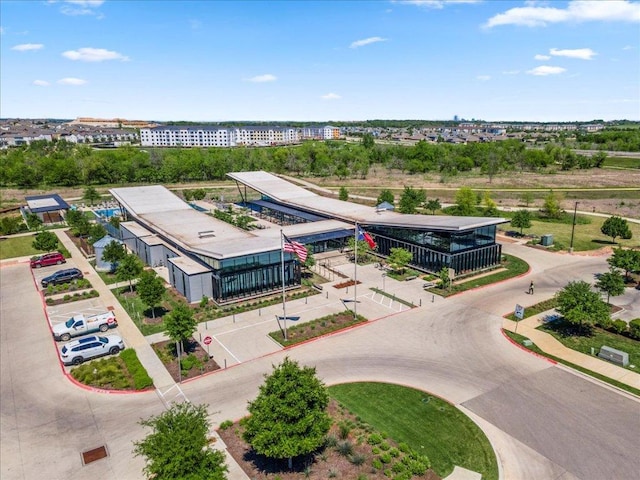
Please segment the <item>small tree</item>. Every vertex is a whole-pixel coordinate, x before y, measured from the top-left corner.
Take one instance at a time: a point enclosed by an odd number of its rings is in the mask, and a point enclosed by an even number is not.
[[[423,204],[426,200],[426,192],[422,189],[415,189],[409,186],[405,186],[399,202],[399,212],[407,214],[412,214],[416,213],[417,208]]]
[[[394,205],[395,199],[395,197],[391,190],[387,189],[383,189],[378,196],[376,201],[376,205],[380,205],[381,203],[386,202],[391,203],[389,204]]]
[[[368,243],[364,240],[359,240],[357,243],[358,263],[366,263],[370,261],[371,257],[371,249]],[[352,236],[347,239],[347,246],[350,250],[355,251],[355,238]]]
[[[640,270],[640,251],[628,249],[617,248],[613,250],[613,255],[606,260],[613,267],[621,269],[625,271],[625,276],[628,280],[630,277],[630,272],[632,272]]]
[[[145,457],[146,463],[144,471],[148,479],[161,480],[183,479],[188,480],[225,480],[227,469],[222,451],[209,448],[208,443],[208,434],[210,427],[210,423],[207,417],[206,405],[195,405],[187,402],[174,404],[166,411],[161,414],[139,422],[143,426],[152,428],[152,433],[148,434],[142,441],[134,442],[135,447],[133,452],[137,456]]]
[[[440,203],[439,199],[428,199],[425,204],[425,208],[430,211],[434,216],[436,211],[441,209],[442,207],[441,203]]]
[[[310,454],[323,444],[332,422],[326,411],[329,399],[325,385],[317,378],[315,367],[300,367],[298,363],[286,357],[281,365],[273,367],[271,375],[265,377],[265,382],[260,386],[258,396],[247,405],[250,416],[242,420],[245,430],[242,437],[260,454],[275,459],[288,459],[288,465],[291,470],[293,457]]]
[[[515,212],[511,220],[511,226],[516,228],[520,228],[520,234],[523,235],[523,229],[527,228],[531,228],[532,224],[531,223],[531,211],[522,209]]]
[[[450,288],[451,284],[451,279],[449,273],[449,268],[445,266],[441,268],[442,269],[438,272],[438,276],[441,282],[442,289],[446,289]]]
[[[136,285],[136,291],[143,302],[150,307],[152,313],[152,317],[155,318],[155,308],[162,300],[166,291],[163,280],[158,276],[154,270],[144,270],[140,275],[139,279]]]
[[[193,334],[197,328],[197,322],[193,315],[193,313],[189,306],[183,303],[179,303],[164,319],[165,331],[168,336],[175,342],[180,342],[184,347],[186,342]]]
[[[593,324],[606,325],[610,320],[610,313],[608,305],[601,299],[599,294],[591,290],[591,286],[587,283],[583,281],[572,281],[555,295],[558,305],[555,309],[561,313],[566,320],[571,323],[579,326],[580,330],[590,330]]]
[[[89,186],[84,189],[83,199],[88,203],[92,205],[101,199],[101,196],[93,186]]]
[[[562,214],[562,210],[560,204],[560,199],[558,195],[551,191],[544,199],[543,213],[550,218],[560,218]]]
[[[47,231],[42,232],[38,233],[32,243],[34,249],[43,251],[48,252],[58,249],[58,237],[54,233]]]
[[[632,238],[632,233],[626,220],[618,216],[611,216],[605,220],[601,228],[601,232],[606,235],[612,238],[612,243],[615,243],[615,238],[620,237],[624,239],[628,239]]]
[[[610,296],[617,296],[624,293],[625,286],[623,277],[615,268],[611,267],[609,271],[600,275],[596,284],[596,287],[600,290],[607,293],[607,303],[610,303]]]
[[[88,243],[92,245],[107,235],[107,231],[103,225],[98,223],[96,223],[91,225],[88,234],[89,234]]]
[[[483,214],[487,216],[492,217],[498,216],[498,211],[496,202],[492,199],[489,192],[486,190],[483,196],[483,201],[484,205]]]
[[[345,188],[347,187],[341,186],[339,192],[339,200],[346,201],[348,201],[349,197],[349,194],[347,189]]]
[[[102,260],[111,264],[111,271],[114,271],[117,266],[118,262],[125,258],[127,254],[126,250],[123,244],[114,240],[105,246],[102,253]]]
[[[38,230],[42,227],[43,223],[41,219],[37,215],[32,213],[28,213],[26,217],[26,223],[29,230]]]
[[[534,201],[534,197],[532,193],[528,191],[524,191],[526,192],[523,192],[520,198],[521,200],[525,205],[527,208]]]
[[[388,261],[392,268],[395,270],[403,272],[407,264],[412,260],[413,256],[411,252],[403,248],[391,248],[389,258],[388,256]]]
[[[310,245],[306,245],[307,255],[305,262],[301,265],[307,270],[312,268],[316,263],[316,261],[313,255],[313,250],[311,246]]]
[[[464,216],[473,216],[476,212],[477,199],[476,195],[471,188],[467,187],[462,187],[457,191],[455,196],[456,208],[456,214]]]
[[[133,291],[132,284],[132,280],[138,277],[142,272],[144,267],[142,261],[134,254],[127,254],[119,263],[116,269],[116,278],[120,281],[129,281],[129,291]]]

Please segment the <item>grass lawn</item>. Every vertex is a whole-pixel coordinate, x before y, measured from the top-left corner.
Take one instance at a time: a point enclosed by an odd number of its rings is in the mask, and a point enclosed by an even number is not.
[[[127,312],[138,328],[143,335],[150,335],[156,333],[163,332],[165,329],[164,324],[161,320],[156,324],[148,324],[143,322],[145,315],[144,311],[148,310],[148,306],[142,302],[137,295],[128,295],[128,287],[123,287],[112,290],[112,291],[122,306]]]
[[[468,280],[458,284],[454,284],[448,289],[443,289],[439,287],[435,287],[428,289],[428,291],[445,297],[481,286],[487,285],[515,277],[528,271],[529,265],[523,260],[514,256],[503,254],[503,257],[506,259],[501,266],[506,269],[496,273],[480,277],[473,280]]]
[[[566,332],[576,328],[571,324],[562,319],[553,322],[549,322],[538,327],[538,329],[552,335],[565,346],[585,354],[591,354],[591,348],[595,349],[596,355],[599,351],[601,346],[605,345],[629,353],[629,365],[636,365],[635,369],[627,368],[632,371],[637,371],[640,367],[640,341],[639,341],[595,327],[592,330],[591,335],[571,335]]]
[[[431,461],[433,470],[443,478],[451,473],[455,465],[460,466],[482,474],[483,479],[494,480],[498,479],[498,469],[495,454],[486,436],[474,422],[452,405],[425,392],[397,385],[364,382],[329,386],[330,395],[359,417],[378,431],[385,432],[397,442],[405,442],[418,453],[426,455]]]
[[[517,343],[527,349],[558,362],[602,381],[640,397],[640,390],[639,390],[610,378],[564,360],[549,354],[543,351],[534,344],[527,346],[523,345],[523,342],[528,338],[524,336],[507,330],[503,330],[505,334]]]
[[[45,252],[34,249],[31,245],[34,239],[34,236],[23,236],[19,237],[13,237],[0,240],[0,260],[25,256],[32,256],[41,254]]]
[[[583,218],[589,218],[592,222],[587,224],[577,223],[575,227],[573,246],[575,251],[583,251],[596,249],[606,246],[616,246],[636,247],[640,246],[640,224],[627,222],[632,232],[632,238],[627,240],[616,238],[616,244],[611,244],[611,238],[604,235],[600,230],[606,218],[602,217],[583,216]],[[537,220],[532,220],[532,227],[522,231],[526,235],[533,235],[540,236],[552,233],[557,250],[566,250],[570,247],[572,223],[565,223],[545,222]],[[519,230],[507,224],[502,226],[503,230]]]
[[[636,158],[624,157],[607,157],[603,163],[603,167],[631,168],[640,169],[640,159]]]

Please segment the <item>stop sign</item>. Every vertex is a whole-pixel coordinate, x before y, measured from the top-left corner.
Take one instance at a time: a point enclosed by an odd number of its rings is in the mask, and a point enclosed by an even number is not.
[[[205,338],[204,336],[203,343],[206,345],[208,345],[212,343],[212,337],[210,336],[206,336]]]

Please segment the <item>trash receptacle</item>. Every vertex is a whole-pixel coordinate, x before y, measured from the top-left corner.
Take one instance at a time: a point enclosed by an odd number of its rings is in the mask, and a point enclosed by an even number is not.
[[[553,245],[553,235],[551,234],[546,234],[541,236],[541,240],[540,242],[542,246],[549,246]]]

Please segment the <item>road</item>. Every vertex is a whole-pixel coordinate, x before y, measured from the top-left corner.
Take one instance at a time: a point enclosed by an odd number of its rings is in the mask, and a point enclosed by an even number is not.
[[[510,344],[500,332],[501,314],[513,309],[514,302],[527,304],[526,288],[532,278],[536,283],[536,300],[546,297],[572,279],[592,280],[596,273],[606,270],[605,258],[559,255],[515,245],[505,245],[505,251],[525,257],[534,265],[527,278],[516,279],[391,315],[369,324],[297,347],[250,359],[232,367],[182,385],[185,396],[194,403],[208,403],[213,423],[242,417],[246,412],[246,402],[254,398],[265,374],[287,355],[307,365],[316,366],[319,376],[328,384],[367,380],[397,383],[428,391],[455,404],[483,428],[498,455],[502,478],[521,480],[546,478],[571,479],[636,478],[640,465],[637,447],[640,430],[640,401],[527,353]],[[124,395],[110,395],[81,389],[66,378],[57,361],[42,304],[27,264],[3,266],[0,272],[0,303],[1,473],[2,479],[78,478],[125,479],[142,478],[143,460],[132,456],[132,441],[144,437],[145,431],[137,420],[162,412],[164,404],[155,392]],[[106,444],[110,456],[82,468],[80,461],[80,451]],[[251,336],[259,329],[243,329],[247,343],[259,343]]]

